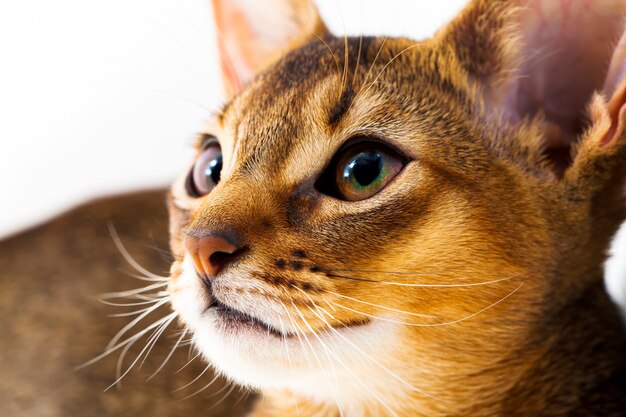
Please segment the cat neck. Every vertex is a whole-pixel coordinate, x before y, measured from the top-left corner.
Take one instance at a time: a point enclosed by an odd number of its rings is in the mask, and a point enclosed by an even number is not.
[[[528,317],[530,321],[523,341],[507,355],[496,359],[493,366],[484,368],[471,375],[466,374],[465,385],[473,385],[475,389],[466,391],[459,385],[458,410],[444,415],[461,417],[474,416],[559,416],[586,415],[622,416],[626,406],[626,327],[618,309],[606,292],[601,275],[597,279],[587,280],[591,283],[575,298],[559,303],[537,302],[545,307]],[[547,293],[545,300],[558,300],[558,296]]]
[[[554,309],[546,308],[536,322],[532,335],[520,349],[520,354],[532,360],[531,365],[502,400],[500,414],[510,416],[545,415],[588,415],[621,416],[626,408],[626,327],[618,309],[606,292],[602,278],[598,277],[576,298]]]

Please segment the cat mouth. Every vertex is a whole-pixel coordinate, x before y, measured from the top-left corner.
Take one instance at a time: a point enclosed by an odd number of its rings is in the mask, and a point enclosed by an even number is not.
[[[206,308],[204,314],[211,315],[219,322],[220,330],[231,333],[235,333],[239,331],[250,330],[260,332],[281,338],[289,337],[295,335],[288,332],[279,330],[274,327],[269,325],[260,319],[230,306],[224,303],[217,298],[214,292],[212,283],[209,280],[203,279],[204,288],[212,300]]]
[[[285,329],[280,330],[259,318],[230,306],[219,300],[214,293],[212,283],[207,280],[202,280],[205,288],[211,300],[204,313],[206,315],[211,315],[219,324],[219,330],[231,334],[246,331],[253,331],[282,339],[301,336],[296,332]],[[338,325],[331,325],[331,327],[355,327],[367,325],[372,321],[368,318],[363,318],[341,323]]]
[[[238,310],[227,305],[214,298],[213,302],[207,308],[206,313],[213,314],[219,321],[224,330],[231,332],[235,332],[243,330],[250,329],[266,333],[273,336],[282,338],[294,336],[295,335],[288,332],[280,331],[251,315]]]

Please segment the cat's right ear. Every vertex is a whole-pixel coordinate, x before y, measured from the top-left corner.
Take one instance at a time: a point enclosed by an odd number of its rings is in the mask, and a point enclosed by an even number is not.
[[[212,0],[216,26],[220,63],[225,92],[228,99],[236,94],[262,70],[270,65],[288,51],[302,44],[313,36],[323,36],[327,31],[312,0],[274,0],[268,1],[246,0]]]

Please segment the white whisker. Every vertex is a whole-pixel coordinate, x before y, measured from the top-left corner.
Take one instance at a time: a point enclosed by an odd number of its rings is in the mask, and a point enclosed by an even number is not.
[[[147,349],[149,354],[149,349],[150,344],[148,343],[139,353],[135,359],[130,365],[125,372],[118,377],[110,386],[105,389],[105,391],[116,385],[132,370],[134,366],[140,359]],[[177,313],[172,313],[167,316],[166,315],[164,324],[161,324],[162,327],[157,330],[158,332],[155,340],[157,340],[160,335],[167,327],[176,317]]]
[[[333,351],[328,349],[324,343],[320,342],[325,351],[332,355],[337,361],[341,365],[352,375],[359,384],[375,398],[395,417],[399,417],[397,413],[396,413],[369,387],[346,365],[343,362]],[[310,308],[309,308],[313,314],[318,315]]]
[[[177,374],[179,373],[192,363],[193,361],[201,355],[201,352],[199,352],[190,359],[189,359],[186,364],[176,371],[175,374]],[[194,340],[191,339],[189,340],[182,343],[190,343]]]
[[[387,310],[404,314],[417,317],[424,318],[437,318],[437,316],[423,314],[410,312],[389,307],[384,306],[377,304],[371,303],[337,293],[327,289],[327,292],[336,296],[347,299],[367,305]]]
[[[281,338],[283,342],[288,362],[291,378],[294,379],[293,365],[292,365],[289,348],[285,334],[286,330],[282,317],[278,316],[280,323],[280,328],[282,336]],[[291,391],[291,395],[293,399],[296,410],[298,416],[300,416],[299,404],[297,400],[293,391]],[[286,307],[282,304],[281,305],[286,311]]]
[[[159,301],[160,298],[154,298],[156,299],[151,299],[147,301],[144,301],[132,303],[119,303],[103,300],[98,300],[102,303],[106,305],[118,307],[127,307],[144,305],[153,304]]]
[[[151,330],[160,325],[165,321],[171,317],[176,316],[177,313],[171,313],[171,314],[160,319],[150,325],[144,329],[140,331],[134,335],[126,339],[114,346],[108,349],[104,352],[92,359],[76,367],[77,370],[84,368],[102,359],[107,356],[111,353],[130,343],[133,343],[144,335]]]
[[[140,295],[147,291],[155,290],[159,289],[168,285],[167,281],[162,283],[153,284],[145,287],[135,289],[126,291],[115,292],[109,293],[105,293],[100,296],[101,299],[105,299],[128,298],[132,296]]]
[[[140,265],[130,254],[124,246],[115,228],[111,222],[108,223],[108,228],[115,245],[124,258],[134,269],[142,274],[144,274],[146,278],[153,278],[157,280],[162,280],[164,277],[159,276],[149,271]]]
[[[437,399],[416,387],[409,383],[392,371],[378,362],[377,360],[373,358],[345,337],[339,332],[325,319],[321,315],[317,314],[309,307],[310,310],[324,322],[329,329],[335,333],[342,339],[360,353],[364,356],[368,358],[375,364],[388,373],[397,380],[417,392],[432,399]],[[306,295],[316,308],[316,309],[324,311],[324,309],[314,302],[310,296],[306,292],[299,288],[296,288]],[[326,311],[325,313],[334,320],[339,321],[334,318],[330,313]],[[346,328],[348,327],[344,325]]]
[[[522,274],[517,274],[502,278],[479,282],[446,284],[438,283],[410,283],[391,281],[375,280],[377,279],[358,277],[330,273],[326,275],[331,278],[342,278],[371,283],[395,286],[404,287],[433,288],[460,288],[490,285],[510,280],[515,278],[522,277]],[[380,273],[385,271],[370,271]],[[400,272],[395,272],[395,274],[403,274]],[[412,273],[404,273],[407,274],[414,274]],[[369,272],[365,270],[362,272]]]
[[[109,349],[118,342],[121,337],[129,330],[150,314],[169,301],[170,300],[166,298],[159,301],[152,306],[146,311],[126,325],[113,337],[105,349]]]
[[[380,317],[356,310],[336,302],[332,302],[336,305],[351,312],[362,315],[379,320],[414,327],[432,327],[445,326],[460,323],[470,319],[494,307],[509,298],[521,288],[525,282],[524,280],[521,284],[509,293],[497,301],[489,305],[478,311],[460,319],[439,323],[424,324],[420,323],[412,323]]]
[[[299,310],[295,305],[292,299],[292,305],[301,318],[303,322],[309,329],[311,333],[318,341],[323,347],[326,354],[329,365],[334,366],[328,354],[328,349],[321,339],[302,314]],[[330,380],[328,376],[325,368],[318,359],[314,349],[310,342],[311,349],[317,360],[320,365],[324,378],[329,386],[331,386]],[[342,411],[339,405],[340,403],[337,396],[336,391],[338,388],[338,383],[337,378],[335,378],[334,389],[331,389],[340,414],[343,417]]]
[[[173,391],[174,393],[183,390],[188,387],[190,386],[198,380],[212,367],[209,363],[200,373],[199,375],[194,378],[194,379],[181,387],[178,388]],[[188,362],[186,366],[191,362]]]
[[[126,317],[133,316],[144,313],[144,312],[148,311],[152,311],[154,309],[154,306],[153,306],[130,312],[110,314],[109,317]]]
[[[216,373],[213,378],[209,383],[198,390],[180,400],[180,401],[184,401],[188,399],[193,397],[211,386],[214,382],[218,380],[219,376],[220,375]],[[202,372],[201,376],[206,370]],[[179,390],[181,389],[177,389],[177,391]],[[207,370],[209,367],[208,365]],[[186,385],[187,386],[191,384]]]
[[[319,365],[322,372],[324,378],[330,389],[333,384],[331,384],[330,379],[326,370],[316,353],[314,348],[306,336],[305,339],[309,345],[314,356],[316,360]],[[323,344],[318,336],[293,302],[293,298],[291,301],[292,306],[299,315],[304,324],[308,327],[313,336],[317,338],[319,342]],[[335,401],[339,406],[339,402],[335,390],[331,388]],[[304,335],[305,333],[296,322],[292,320],[292,322]],[[338,389],[336,377],[334,387]],[[341,409],[340,412],[341,415]]]
[[[189,329],[185,329],[165,359],[155,372],[149,376],[147,380],[149,381],[150,380],[161,371],[166,364],[172,356],[173,354],[179,346],[184,337],[187,333]]]
[[[213,409],[223,402],[232,392],[236,387],[236,385],[229,382],[231,386],[231,388],[223,395],[221,399],[217,401],[210,407],[206,410],[208,411]],[[225,386],[222,390],[227,386],[229,385],[225,385]],[[212,395],[217,395],[217,393],[216,393]],[[219,389],[218,393],[221,391]]]

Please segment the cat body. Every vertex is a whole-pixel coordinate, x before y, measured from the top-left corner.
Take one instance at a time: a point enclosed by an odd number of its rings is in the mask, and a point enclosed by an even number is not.
[[[173,186],[170,197],[171,245],[174,255],[169,290],[173,309],[192,333],[196,347],[216,369],[238,383],[263,392],[253,416],[573,416],[626,416],[626,331],[601,282],[608,244],[625,216],[626,137],[623,133],[626,65],[623,33],[626,4],[621,1],[472,1],[460,15],[433,38],[420,42],[404,39],[331,36],[310,1],[274,1],[271,16],[263,19],[253,2],[214,2],[224,80],[230,99],[199,138],[197,161]]]
[[[129,317],[109,317],[118,313],[127,314],[143,306],[113,307],[98,300],[101,294],[117,291],[122,293],[147,284],[128,275],[137,274],[123,258],[111,237],[111,225],[135,261],[154,273],[166,273],[171,260],[166,251],[168,238],[164,190],[106,198],[77,208],[46,224],[0,241],[0,286],[0,326],[2,333],[0,340],[0,415],[14,417],[133,417],[141,415],[156,417],[172,417],[195,414],[230,417],[244,415],[250,406],[250,398],[242,399],[243,392],[235,390],[219,404],[214,404],[232,387],[220,378],[199,394],[181,401],[209,383],[215,375],[206,371],[202,378],[196,379],[207,366],[198,358],[190,362],[189,349],[180,346],[169,356],[176,340],[171,332],[165,332],[145,360],[141,359],[117,386],[111,386],[116,380],[115,371],[121,348],[87,367],[76,368],[98,356],[114,334],[131,321]],[[145,346],[146,338],[141,338],[126,354],[121,369],[126,370]],[[168,309],[164,307],[146,320],[159,318]],[[146,326],[139,324],[127,337],[133,336]],[[164,367],[148,381],[166,359]],[[139,301],[122,301],[118,303],[135,303]]]

